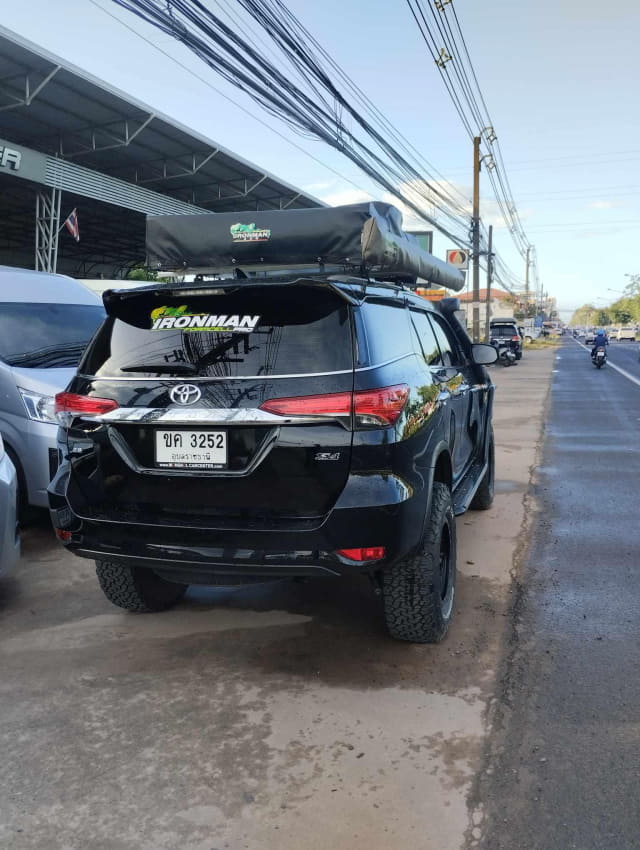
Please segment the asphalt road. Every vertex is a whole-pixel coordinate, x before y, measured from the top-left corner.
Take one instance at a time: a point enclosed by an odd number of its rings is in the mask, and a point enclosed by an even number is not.
[[[640,344],[625,341],[623,342],[614,342],[609,345],[607,350],[607,354],[609,361],[631,373],[640,381],[640,363],[639,359],[640,351]]]
[[[638,529],[640,501],[640,387],[608,366],[599,371],[592,367],[588,352],[568,338],[558,351],[541,465],[534,480],[538,508],[531,524],[533,534],[529,554],[519,579],[510,644],[484,774],[476,790],[485,807],[485,824],[481,847],[497,850],[636,850],[640,845],[640,556]],[[640,379],[637,344],[615,343],[608,350],[609,360]]]

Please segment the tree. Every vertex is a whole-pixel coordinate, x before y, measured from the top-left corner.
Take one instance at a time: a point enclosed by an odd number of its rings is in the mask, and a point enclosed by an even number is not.
[[[631,298],[635,297],[640,296],[640,274],[629,274],[631,275],[626,275],[629,279],[629,283],[625,287],[625,296]]]
[[[146,281],[158,281],[158,273],[143,266],[139,266],[130,270],[127,275],[127,280]]]
[[[624,299],[611,306],[611,314],[615,322],[625,325],[633,321],[633,309],[628,309],[626,303],[627,299]]]
[[[630,276],[630,282],[625,288],[625,295],[612,304],[610,309],[615,321],[624,324],[640,322],[640,275]]]
[[[593,324],[600,326],[606,326],[612,323],[610,314],[608,310],[604,309],[600,309],[595,312],[594,320]]]
[[[570,321],[570,324],[581,326],[589,326],[594,324],[594,317],[597,311],[593,304],[587,303],[575,311]]]

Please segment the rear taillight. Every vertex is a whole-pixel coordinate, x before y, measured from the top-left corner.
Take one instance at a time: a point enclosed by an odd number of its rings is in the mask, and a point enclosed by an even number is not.
[[[325,415],[336,415],[343,416],[351,414],[352,396],[351,392],[270,399],[259,406],[261,410],[284,416]]]
[[[409,394],[409,387],[404,384],[363,391],[305,396],[269,399],[260,405],[260,409],[282,416],[349,416],[353,413],[356,420],[356,426],[367,427],[376,427],[392,425],[398,418],[407,401]]]
[[[118,408],[118,403],[114,400],[81,395],[67,392],[60,392],[55,397],[55,413],[58,420],[64,424],[68,424],[70,420],[77,416],[98,416],[109,412]]]
[[[515,335],[511,338],[513,342],[514,341],[518,342],[520,341],[520,337],[516,335]]]
[[[377,546],[373,547],[364,547],[358,548],[337,550],[336,554],[351,561],[360,562],[372,561],[379,560],[385,557],[386,552],[385,547]]]
[[[354,393],[354,413],[359,425],[390,425],[395,423],[403,409],[409,396],[409,387],[403,384],[386,387]]]

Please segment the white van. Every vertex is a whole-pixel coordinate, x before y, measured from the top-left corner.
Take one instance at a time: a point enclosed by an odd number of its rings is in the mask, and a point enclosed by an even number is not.
[[[0,265],[0,432],[8,455],[17,469],[20,505],[48,506],[46,489],[57,467],[57,422],[54,417],[53,404],[55,394],[65,389],[73,376],[84,349],[104,317],[104,309],[100,299],[77,281],[69,277]]]

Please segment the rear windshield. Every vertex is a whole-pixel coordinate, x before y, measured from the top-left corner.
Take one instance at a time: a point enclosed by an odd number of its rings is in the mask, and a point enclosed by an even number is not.
[[[212,377],[244,377],[318,373],[353,369],[352,339],[348,305],[335,294],[303,287],[273,288],[253,287],[241,293],[179,297],[168,295],[135,297],[106,322],[80,367],[81,372],[102,378],[140,374],[196,375]]]
[[[492,337],[499,338],[510,338],[519,335],[514,325],[491,325],[490,329]]]
[[[76,367],[84,350],[104,317],[103,306],[44,303],[26,303],[0,302],[0,358],[11,366],[33,368]]]

